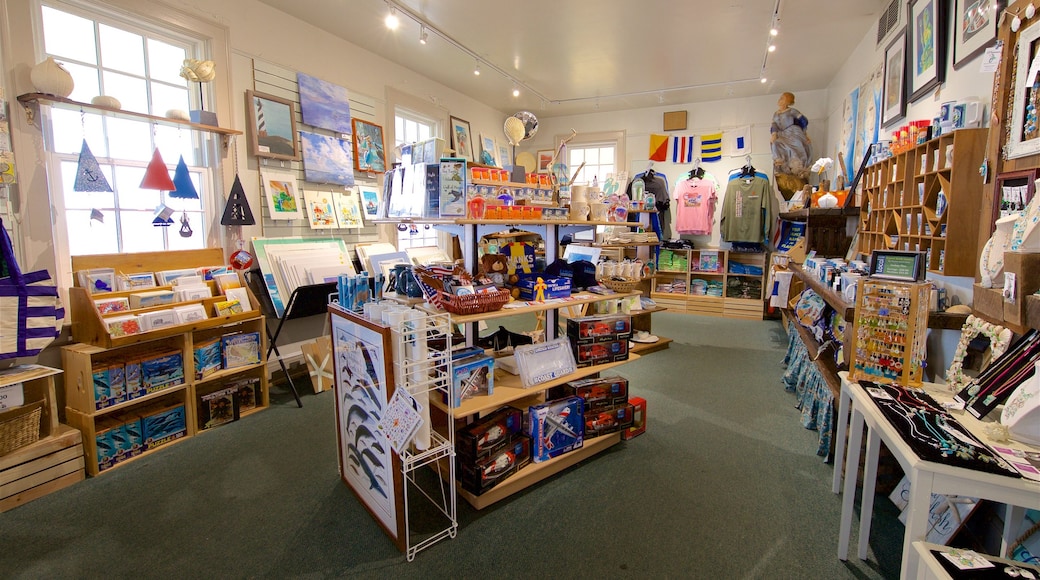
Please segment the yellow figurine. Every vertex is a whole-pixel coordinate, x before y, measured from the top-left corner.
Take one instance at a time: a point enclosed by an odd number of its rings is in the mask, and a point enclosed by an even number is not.
[[[542,277],[538,277],[534,286],[535,294],[535,302],[545,302],[545,291],[547,287]]]

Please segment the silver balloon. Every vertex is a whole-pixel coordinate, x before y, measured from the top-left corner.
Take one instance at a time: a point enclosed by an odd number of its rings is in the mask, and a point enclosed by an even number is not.
[[[528,111],[521,111],[514,114],[513,117],[517,118],[524,123],[525,133],[523,140],[531,139],[537,133],[539,124],[537,117],[532,113]]]

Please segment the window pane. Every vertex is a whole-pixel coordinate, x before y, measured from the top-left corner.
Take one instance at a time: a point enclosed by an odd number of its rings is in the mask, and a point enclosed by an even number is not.
[[[135,120],[108,118],[104,120],[108,128],[109,143],[111,151],[110,155],[114,158],[144,161],[150,160],[152,153],[152,147],[150,131],[150,126]]]
[[[66,209],[95,209],[110,210],[115,208],[115,197],[113,192],[80,192],[74,191],[75,179],[77,171],[78,163],[73,161],[67,161],[61,163],[62,181]],[[111,186],[112,180],[112,166],[101,165],[101,170]]]
[[[599,150],[596,148],[593,148],[584,150],[586,163],[592,165],[599,163]]]
[[[52,134],[52,147],[55,152],[68,154],[79,155],[85,135],[92,153],[97,157],[107,157],[106,143],[102,128],[101,116],[93,114],[82,114],[78,111],[66,109],[51,108],[50,112],[53,129]]]
[[[202,182],[201,172],[193,171],[189,170],[189,176],[200,197],[199,199],[172,198],[167,192],[164,196],[166,204],[177,211],[188,211],[189,213],[193,211],[202,211],[202,200],[206,195],[206,190],[200,185]],[[197,229],[193,224],[192,228]]]
[[[400,144],[404,142],[405,120],[401,117],[397,116],[395,119],[395,146]]]
[[[113,211],[102,211],[104,218],[103,223],[90,219],[91,210],[71,210],[66,212],[69,235],[69,250],[71,255],[80,255],[114,253],[118,253],[119,249],[117,241],[116,217]]]
[[[179,225],[172,225],[165,227],[152,225],[154,211],[120,211],[120,218],[121,233],[125,252],[135,252],[160,251],[165,249],[164,231],[167,227],[176,229]],[[179,223],[176,218],[175,224]]]
[[[188,81],[178,74],[186,56],[186,52],[184,48],[176,46],[154,39],[147,39],[148,65],[148,74],[150,78],[185,87]]]
[[[144,58],[144,50],[143,39],[140,35],[108,26],[104,24],[99,25],[101,60],[102,67],[141,76],[145,75]]]
[[[144,175],[145,167],[116,167],[115,174],[116,184],[112,185],[119,195],[119,205],[123,210],[131,209],[154,212],[161,200],[161,194],[158,190],[143,189],[139,187]]]
[[[606,164],[614,164],[615,160],[614,155],[615,155],[615,151],[613,147],[605,147],[600,149],[600,162]]]
[[[429,139],[431,135],[430,127],[425,125],[419,124],[418,127],[418,141],[421,141]]]
[[[582,149],[571,149],[569,157],[569,165],[576,167],[582,163],[585,159],[584,150]]]
[[[173,109],[190,110],[188,109],[197,108],[197,102],[194,107],[189,105],[189,96],[187,88],[175,87],[161,83],[151,82],[152,114],[159,116],[165,116],[166,111]]]
[[[146,114],[150,114],[146,84],[146,80],[110,71],[103,71],[103,77],[105,94],[119,99],[122,109]]]
[[[74,89],[69,98],[76,101],[85,102],[89,102],[95,96],[100,94],[98,75],[98,69],[71,63],[64,63],[64,68],[72,75],[74,83]]]
[[[183,156],[188,165],[195,165],[191,131],[168,126],[155,126],[155,145],[160,151],[165,162],[176,167],[179,157]]]
[[[44,6],[42,10],[44,29],[44,37],[45,51],[49,54],[61,57],[71,58],[79,61],[96,64],[95,32],[92,21]]]

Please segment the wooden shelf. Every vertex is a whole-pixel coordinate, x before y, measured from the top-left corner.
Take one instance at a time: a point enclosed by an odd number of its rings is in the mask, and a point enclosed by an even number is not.
[[[35,115],[30,108],[34,104],[45,103],[62,108],[71,109],[79,109],[89,112],[97,113],[116,118],[130,119],[173,127],[189,129],[217,134],[227,137],[244,134],[241,131],[146,114],[100,106],[89,103],[78,102],[66,98],[40,93],[28,93],[17,96],[17,100],[25,107],[31,123]]]
[[[827,352],[820,356],[820,346],[810,332],[796,320],[789,322],[795,326],[801,340],[806,347],[813,362],[816,366],[821,376],[834,397],[834,401],[838,401],[841,387],[840,379],[837,374],[838,372],[837,366],[832,357]],[[851,345],[846,345],[846,348],[851,348]]]
[[[507,373],[496,374],[493,393],[464,400],[459,407],[449,408],[446,403],[436,399],[430,399],[430,404],[457,418],[476,414],[497,409],[512,402],[537,395],[548,389],[568,382],[577,380],[639,359],[639,355],[630,354],[628,360],[587,367],[579,368],[574,372],[554,380],[543,383],[527,388],[522,387],[521,377]]]
[[[531,463],[500,484],[481,495],[474,495],[458,487],[458,494],[476,509],[480,510],[524,489],[613,446],[620,442],[621,432],[617,432],[591,439],[584,440],[582,447],[554,458],[548,461],[539,463]]]
[[[632,346],[629,350],[630,354],[636,354],[643,356],[662,350],[668,349],[673,339],[660,336],[658,341],[654,343],[646,343],[632,342]]]
[[[262,361],[254,364],[228,369],[221,369],[194,381],[196,388],[211,383],[218,382],[250,370],[262,368],[266,366],[266,362]]]
[[[604,295],[588,293],[580,293],[572,295],[570,300],[564,301],[551,301],[543,303],[510,308],[508,306],[493,312],[468,315],[451,315],[451,323],[456,324],[465,324],[529,313],[572,307],[606,300],[623,298],[642,295],[640,291]],[[445,311],[435,309],[426,303],[418,306],[428,312],[439,314]]]
[[[832,289],[821,282],[815,276],[803,269],[801,265],[792,262],[787,266],[792,272],[815,292],[819,295],[833,308],[840,313],[846,321],[852,321],[854,315],[855,305],[845,301],[844,297],[833,291]]]
[[[843,208],[806,208],[780,213],[778,218],[788,221],[802,221],[814,217],[857,216],[860,210],[859,207],[852,206]]]
[[[609,249],[620,249],[632,247],[651,246],[659,246],[661,242],[642,242],[620,243],[606,243],[600,244],[576,241],[572,244],[582,246]]]

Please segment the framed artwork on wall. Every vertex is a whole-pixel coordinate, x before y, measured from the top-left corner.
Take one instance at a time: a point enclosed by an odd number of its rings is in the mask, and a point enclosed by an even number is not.
[[[494,137],[482,133],[480,136],[481,149],[480,158],[480,162],[493,166],[501,166],[500,162],[496,159],[498,154],[497,147]]]
[[[284,219],[292,220],[301,218],[304,214],[300,200],[300,194],[294,173],[271,171],[261,169],[260,173],[262,182],[262,188],[267,200],[270,218],[275,220]]]
[[[348,133],[352,130],[349,97],[347,89],[338,85],[301,73],[297,73],[297,77],[302,121],[307,124],[342,134]]]
[[[306,181],[347,186],[354,185],[353,163],[352,159],[353,155],[352,145],[349,141],[320,134],[301,131],[300,135],[303,153],[304,177]]]
[[[384,148],[383,131],[382,126],[355,118],[352,119],[353,137],[354,166],[357,171],[385,172],[386,168]]]
[[[885,51],[884,70],[884,85],[882,101],[882,124],[886,127],[904,118],[906,107],[905,74],[906,66],[906,34],[905,30],[897,34]]]
[[[292,101],[256,91],[246,90],[248,105],[247,114],[252,142],[253,156],[287,160],[300,160],[300,153],[296,139],[296,115],[295,106]]]
[[[450,120],[451,142],[452,147],[455,151],[455,157],[466,159],[471,162],[475,161],[471,131],[469,122],[451,115]]]
[[[1037,57],[1040,38],[1040,23],[1033,23],[1029,27],[1019,31],[1016,49],[1018,54],[1015,74],[1014,99],[1011,105],[1010,132],[1004,149],[1007,159],[1019,158],[1040,152],[1040,134],[1035,117],[1030,123],[1031,111],[1035,110],[1040,94],[1034,86],[1040,79],[1040,61]]]
[[[907,51],[909,55],[907,73],[907,82],[909,86],[910,102],[914,102],[929,94],[945,80],[945,71],[947,36],[946,2],[942,0],[911,0],[908,6]]]
[[[548,173],[552,159],[554,153],[552,149],[547,150],[537,150],[537,173]]]
[[[1005,3],[1001,0],[955,0],[954,6],[953,29],[953,68],[957,70],[980,54],[995,43],[997,32],[997,19]]]

